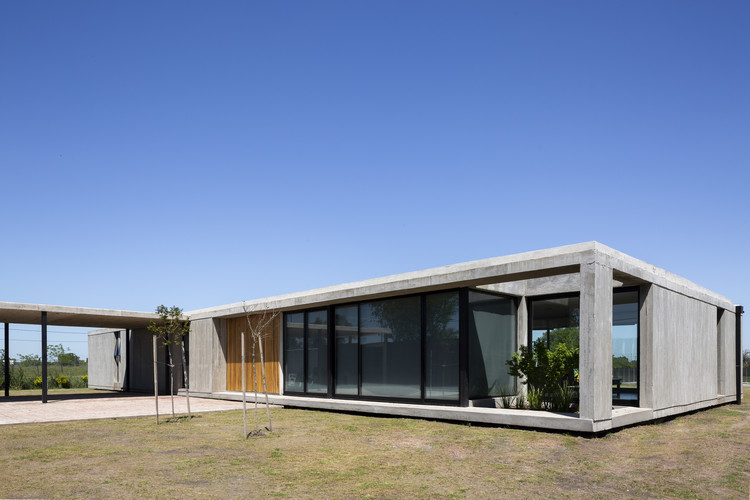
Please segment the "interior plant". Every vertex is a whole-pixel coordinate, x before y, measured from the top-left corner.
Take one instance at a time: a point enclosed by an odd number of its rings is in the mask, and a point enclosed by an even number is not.
[[[543,403],[538,406],[543,407],[545,402],[551,405],[553,398],[574,399],[574,391],[567,383],[572,380],[579,361],[579,348],[566,342],[558,342],[551,350],[547,347],[544,339],[538,339],[529,346],[521,346],[518,352],[514,353],[512,358],[506,362],[509,368],[509,374],[519,378],[526,384],[529,403],[532,407],[532,399],[538,398]]]

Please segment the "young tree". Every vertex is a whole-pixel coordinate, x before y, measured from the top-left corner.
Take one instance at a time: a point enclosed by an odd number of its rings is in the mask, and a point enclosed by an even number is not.
[[[268,430],[272,433],[272,423],[268,398],[263,340],[273,335],[272,329],[275,318],[279,315],[278,311],[270,311],[267,306],[258,311],[255,307],[247,306],[243,301],[243,309],[245,316],[248,329],[251,335],[253,345],[252,352],[253,389],[255,393],[255,402],[256,432],[258,429],[257,417],[258,407],[258,396],[257,385],[255,381],[256,366],[255,365],[255,347],[259,349],[261,373],[267,413],[268,425]]]
[[[57,362],[60,367],[61,373],[64,373],[63,364],[66,359],[65,357],[66,353],[64,346],[61,344],[56,345],[48,345],[47,350],[49,361],[52,363]]]
[[[148,328],[158,339],[167,351],[169,359],[170,383],[170,394],[172,406],[172,416],[175,417],[174,408],[173,388],[174,374],[173,370],[174,364],[170,346],[174,345],[179,347],[181,351],[182,363],[182,371],[184,383],[186,391],[188,416],[191,418],[189,394],[189,380],[187,368],[184,344],[184,336],[189,333],[190,323],[181,319],[182,313],[182,309],[176,306],[169,308],[163,305],[156,307],[156,313],[161,317],[158,323],[152,321]]]

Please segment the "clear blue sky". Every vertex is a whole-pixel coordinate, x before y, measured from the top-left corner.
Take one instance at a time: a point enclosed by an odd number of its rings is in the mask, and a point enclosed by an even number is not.
[[[7,2],[0,2],[0,300],[152,311],[160,303],[192,309],[471,260],[595,239],[750,306],[748,247],[750,156],[750,5],[749,1],[521,2],[307,2]],[[85,336],[57,333],[49,338],[79,340],[66,344],[85,357]],[[37,343],[12,343],[11,352],[33,352]],[[38,338],[38,333],[20,331],[11,338]]]

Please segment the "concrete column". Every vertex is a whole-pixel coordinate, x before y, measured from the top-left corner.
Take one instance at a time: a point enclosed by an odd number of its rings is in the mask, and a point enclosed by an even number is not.
[[[579,363],[580,383],[580,417],[596,421],[612,419],[612,318],[613,288],[612,270],[596,261],[581,265],[580,318],[580,359]]]
[[[654,408],[654,364],[659,360],[654,350],[655,323],[653,286],[649,284],[642,284],[639,291],[639,350],[638,354],[639,364],[639,406],[643,408]]]
[[[525,297],[518,297],[518,303],[517,312],[516,351],[518,351],[521,346],[526,346],[528,342],[528,325],[529,323],[527,302]],[[526,393],[526,385],[516,381],[517,386],[516,390],[520,392]]]
[[[212,392],[227,391],[227,334],[226,319],[219,318],[212,320],[213,324],[213,330],[214,334],[212,338],[213,345]]]

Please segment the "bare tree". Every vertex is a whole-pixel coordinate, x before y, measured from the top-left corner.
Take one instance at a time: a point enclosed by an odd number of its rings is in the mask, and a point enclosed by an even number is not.
[[[189,332],[190,322],[181,319],[182,311],[179,307],[175,306],[168,308],[163,305],[156,307],[156,312],[160,317],[159,323],[152,321],[148,328],[162,344],[166,348],[169,359],[170,381],[170,392],[172,411],[172,417],[175,418],[174,405],[174,391],[173,387],[174,381],[174,364],[171,347],[172,345],[179,346],[181,350],[182,364],[182,372],[184,384],[186,391],[188,416],[191,417],[189,393],[189,383],[184,344],[184,336]],[[155,384],[157,383],[155,370]]]
[[[268,425],[268,430],[272,433],[272,423],[269,403],[265,367],[264,340],[274,335],[273,326],[275,318],[279,315],[279,311],[272,311],[266,305],[261,309],[254,306],[249,306],[243,301],[243,309],[245,316],[248,329],[252,339],[252,357],[253,389],[255,393],[255,406],[256,432],[258,429],[258,393],[256,379],[256,367],[255,350],[257,345],[260,359],[261,375],[267,413]]]

